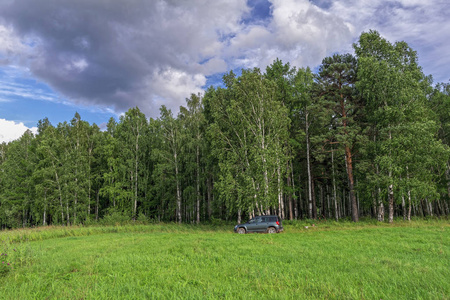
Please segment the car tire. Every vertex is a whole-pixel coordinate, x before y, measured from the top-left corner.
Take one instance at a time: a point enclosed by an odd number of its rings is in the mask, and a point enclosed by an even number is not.
[[[245,228],[241,227],[242,228],[238,228],[237,233],[241,234],[245,234],[246,232]]]
[[[267,233],[272,234],[272,233],[276,233],[277,232],[275,228],[274,227],[270,227],[267,229]]]

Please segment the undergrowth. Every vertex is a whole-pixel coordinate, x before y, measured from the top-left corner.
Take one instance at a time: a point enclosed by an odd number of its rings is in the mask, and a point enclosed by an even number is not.
[[[33,252],[27,240],[17,240],[13,241],[8,237],[2,239],[0,243],[0,277],[6,276],[10,272],[15,270],[13,269],[20,267],[31,264],[33,260]]]

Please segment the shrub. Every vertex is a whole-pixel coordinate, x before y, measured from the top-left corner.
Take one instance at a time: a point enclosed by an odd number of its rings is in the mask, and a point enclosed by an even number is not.
[[[110,209],[106,215],[101,219],[99,223],[103,225],[124,225],[130,222],[131,218],[127,213],[113,209]]]

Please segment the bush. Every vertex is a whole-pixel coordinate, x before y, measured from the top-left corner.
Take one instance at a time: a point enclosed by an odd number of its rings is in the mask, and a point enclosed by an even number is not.
[[[124,212],[118,211],[114,209],[110,209],[108,212],[99,222],[102,225],[124,225],[130,222],[131,221],[131,217],[127,214]]]
[[[142,224],[148,224],[148,219],[144,213],[140,212],[138,216],[137,221]]]

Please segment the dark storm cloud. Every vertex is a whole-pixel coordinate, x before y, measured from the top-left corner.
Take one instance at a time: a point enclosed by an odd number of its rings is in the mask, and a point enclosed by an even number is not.
[[[129,90],[133,84],[145,73],[145,65],[139,64],[126,41],[131,35],[126,32],[126,28],[135,28],[143,18],[143,12],[150,8],[136,9],[129,5],[125,5],[126,2],[117,1],[115,5],[101,6],[106,2],[92,1],[66,1],[65,5],[61,5],[59,1],[18,1],[2,8],[2,14],[8,24],[9,22],[19,35],[28,39],[31,46],[37,50],[33,53],[34,59],[29,62],[32,72],[51,84],[64,94],[74,98],[90,99],[96,102],[106,98],[115,102],[115,105],[121,106],[114,95],[117,90]],[[132,48],[139,47],[142,41],[138,39],[136,44]]]
[[[36,76],[48,83],[59,92],[76,102],[86,104],[95,104],[112,106],[119,111],[137,105],[152,109],[151,100],[162,96],[152,82],[156,76],[163,75],[166,81],[159,84],[184,84],[186,88],[198,89],[205,81],[197,75],[224,70],[224,63],[200,65],[199,61],[214,58],[215,53],[220,53],[220,45],[216,39],[221,33],[217,28],[234,31],[219,23],[224,21],[233,24],[233,17],[226,20],[226,12],[222,17],[213,15],[207,16],[206,11],[219,12],[225,3],[218,0],[214,5],[204,4],[205,13],[201,12],[202,7],[193,10],[181,1],[105,1],[42,0],[40,1],[10,1],[0,5],[0,17],[4,25],[13,29],[14,34],[20,38],[27,48],[26,55],[22,55],[22,60]],[[239,16],[247,7],[230,2],[232,12]],[[205,24],[210,26],[210,30],[205,30],[200,27],[202,18],[213,18]]]

